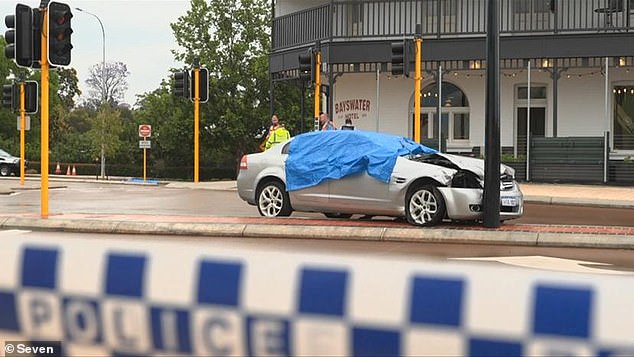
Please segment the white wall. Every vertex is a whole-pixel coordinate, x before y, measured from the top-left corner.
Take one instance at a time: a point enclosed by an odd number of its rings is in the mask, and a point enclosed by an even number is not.
[[[588,77],[589,72],[596,72],[599,68],[583,68],[564,71],[559,81],[558,136],[601,136],[606,127],[604,115],[604,77],[599,73]],[[385,73],[380,76],[379,122],[378,131],[411,137],[410,114],[413,110],[410,105],[414,89],[414,80],[400,76],[395,78]],[[452,71],[444,75],[443,80],[454,84],[464,91],[469,101],[470,109],[470,146],[484,146],[486,83],[483,69],[479,71]],[[351,99],[366,99],[371,101],[371,107],[366,116],[357,118],[352,122],[358,129],[376,131],[377,127],[376,73],[348,73],[337,78],[335,85],[334,96],[335,103]],[[500,101],[501,105],[501,124],[500,133],[502,146],[514,146],[516,127],[515,95],[517,86],[527,84],[527,70],[506,70],[501,73],[517,73],[514,77],[501,75]],[[531,72],[531,83],[547,86],[546,136],[552,136],[552,117],[553,111],[552,80],[549,73],[534,68]],[[610,68],[610,92],[613,84],[634,84],[634,71],[621,68]],[[332,113],[337,127],[344,123],[343,116]],[[423,88],[434,80],[427,74],[423,79]],[[612,111],[612,93],[610,93],[610,128]]]
[[[559,101],[560,107],[559,136],[594,136],[601,135],[608,128],[612,132],[613,110],[613,98],[612,89],[614,85],[626,84],[630,85],[634,84],[634,71],[621,68],[609,68],[609,116],[607,124],[605,118],[605,77],[599,73],[578,79],[578,74],[585,74],[599,70],[581,69],[570,70],[564,73],[559,81]]]

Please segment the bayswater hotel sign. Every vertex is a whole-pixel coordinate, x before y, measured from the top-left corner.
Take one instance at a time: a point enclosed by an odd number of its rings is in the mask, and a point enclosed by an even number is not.
[[[371,100],[367,99],[360,98],[356,99],[349,99],[343,100],[336,102],[334,107],[335,111],[335,115],[337,119],[343,121],[347,119],[356,120],[363,119],[367,119],[371,110]]]

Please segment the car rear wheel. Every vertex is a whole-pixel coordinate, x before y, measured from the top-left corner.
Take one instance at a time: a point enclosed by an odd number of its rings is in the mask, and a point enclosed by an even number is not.
[[[444,200],[440,192],[433,185],[422,185],[410,190],[406,198],[406,215],[407,221],[411,224],[421,226],[432,226],[437,224],[445,217],[446,208]]]
[[[352,214],[340,213],[325,212],[324,215],[328,218],[335,218],[348,219],[352,217]]]
[[[0,166],[0,176],[8,176],[11,174],[11,170],[9,166],[5,164],[1,165]]]
[[[258,192],[258,210],[261,215],[267,217],[273,217],[288,216],[291,214],[292,210],[290,203],[290,199],[283,183],[276,181],[270,181],[263,185]]]

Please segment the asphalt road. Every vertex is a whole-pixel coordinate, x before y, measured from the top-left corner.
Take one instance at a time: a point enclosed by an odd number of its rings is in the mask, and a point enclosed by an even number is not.
[[[51,215],[72,213],[95,214],[138,214],[210,216],[251,217],[259,216],[256,208],[240,200],[235,191],[220,191],[184,188],[171,188],[160,186],[119,185],[96,183],[70,183],[51,183],[49,193],[49,211]],[[634,226],[631,209],[627,209],[535,204],[527,203],[525,207],[525,215],[512,223],[570,225]],[[40,213],[40,190],[29,190],[25,189],[11,195],[0,197],[0,211],[10,213]],[[302,213],[294,212],[293,217],[325,218],[320,213]]]
[[[192,242],[202,251],[216,249],[220,247],[233,250],[248,249],[255,249],[259,251],[288,252],[311,254],[337,255],[370,257],[413,258],[429,261],[460,261],[475,264],[485,264],[499,267],[510,266],[542,271],[572,272],[586,274],[634,275],[634,252],[630,250],[604,249],[565,248],[514,246],[448,244],[409,242],[352,241],[336,240],[260,238],[233,238],[186,236],[174,236],[76,233],[58,232],[27,232],[22,233],[26,236],[42,238],[47,241],[55,242],[57,238],[75,238],[79,240],[90,240],[106,238],[116,240],[165,241]],[[0,230],[0,240],[4,233],[12,233]]]

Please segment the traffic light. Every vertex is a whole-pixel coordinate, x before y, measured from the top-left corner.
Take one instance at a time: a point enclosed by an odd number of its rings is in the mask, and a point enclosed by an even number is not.
[[[50,2],[48,6],[48,62],[53,65],[66,66],[70,64],[71,60],[71,51],[73,47],[71,43],[71,35],[73,31],[71,27],[71,22],[72,14],[68,5],[56,2]]]
[[[25,112],[31,114],[37,113],[38,103],[38,86],[37,81],[25,81]],[[17,94],[19,95],[19,88],[18,86]],[[19,105],[18,108],[19,110]]]
[[[15,84],[7,84],[3,86],[2,97],[2,106],[11,110],[11,111],[15,111],[17,107],[18,93],[16,93],[16,88],[17,88]]]
[[[174,92],[173,92],[176,97],[181,97],[190,98],[189,74],[186,70],[182,72],[176,72],[174,75],[175,82],[174,87]]]
[[[33,59],[33,40],[32,11],[30,7],[22,4],[16,4],[15,15],[9,15],[5,16],[5,24],[8,29],[5,33],[5,38],[7,42],[5,49],[5,54],[8,59],[15,59],[18,66],[27,67],[31,67]]]
[[[33,26],[32,31],[33,50],[32,55],[32,68],[41,68],[41,44],[42,40],[43,20],[43,9],[37,8],[32,8],[32,22]]]
[[[208,82],[209,74],[208,69],[204,68],[199,68],[199,102],[203,103],[207,102],[209,98],[208,93]],[[191,70],[191,77],[190,77],[192,84],[190,88],[190,100],[194,100],[195,96],[194,77],[194,70]]]
[[[299,54],[299,76],[302,80],[306,80],[312,82],[314,81],[314,57],[311,50],[305,53]]]
[[[392,66],[391,71],[392,75],[404,75],[402,74],[410,75],[405,72],[406,54],[406,44],[405,40],[400,42],[391,42],[391,62]]]

